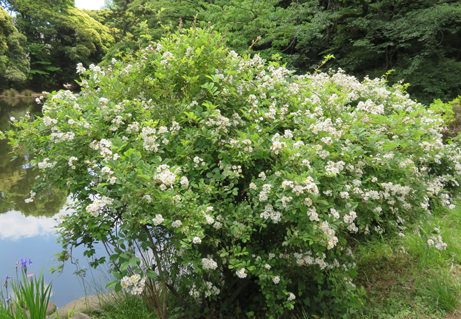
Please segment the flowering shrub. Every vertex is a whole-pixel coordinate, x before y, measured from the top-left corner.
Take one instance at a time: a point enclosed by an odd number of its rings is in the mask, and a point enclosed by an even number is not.
[[[59,231],[64,249],[84,244],[90,257],[94,254],[93,244],[101,240],[106,244],[117,280],[109,284],[141,295],[157,312],[159,318],[167,318],[167,290],[186,308],[203,310],[213,305],[239,303],[254,311],[266,309],[268,316],[277,316],[300,300],[311,307],[317,303],[335,305],[351,312],[363,290],[357,291],[353,283],[356,267],[349,239],[390,233],[404,235],[406,224],[429,213],[432,203],[453,208],[449,194],[444,190],[447,185],[458,187],[461,169],[459,148],[441,143],[443,119],[406,96],[399,86],[388,87],[383,80],[366,78],[361,82],[339,70],[298,76],[275,62],[266,63],[258,56],[240,56],[224,46],[222,37],[210,29],[193,28],[168,35],[158,43],[152,43],[133,57],[113,61],[108,68],[78,66],[83,91],[77,96],[65,90],[51,94],[43,107],[43,117],[32,120],[22,118],[14,125],[21,130],[15,135],[9,132],[14,149],[26,147],[37,155],[32,161],[41,171],[34,190],[37,194],[54,185],[67,186],[75,201],[75,213],[62,219]]]

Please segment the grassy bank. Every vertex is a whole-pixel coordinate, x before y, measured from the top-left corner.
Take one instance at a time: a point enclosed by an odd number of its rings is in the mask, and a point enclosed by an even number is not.
[[[362,318],[461,318],[461,313],[456,309],[460,306],[461,287],[460,283],[461,273],[461,204],[458,200],[458,207],[452,211],[441,209],[436,210],[430,219],[420,223],[407,231],[407,235],[402,238],[395,238],[390,241],[379,240],[371,242],[357,248],[359,275],[356,280],[357,286],[364,286],[367,292],[366,303],[361,315]],[[428,241],[431,237],[441,235],[447,246],[446,250],[441,250],[428,246]]]
[[[363,286],[367,292],[363,309],[352,318],[391,318],[395,319],[404,318],[408,319],[437,318],[461,318],[460,304],[461,290],[461,202],[458,201],[457,209],[449,211],[444,208],[437,209],[429,219],[421,222],[411,229],[407,229],[405,237],[396,237],[370,241],[363,245],[356,245],[355,253],[359,269],[359,273],[354,282],[358,287]],[[114,318],[118,319],[143,318],[155,318],[154,312],[135,296],[122,295],[104,305],[101,309],[90,314],[92,318]],[[439,250],[433,246],[429,248],[428,241],[431,237],[440,235],[447,244],[446,250]],[[300,319],[315,318],[324,318],[310,315],[307,308],[303,310],[299,309],[291,314],[292,318]],[[243,314],[233,318],[248,318]]]

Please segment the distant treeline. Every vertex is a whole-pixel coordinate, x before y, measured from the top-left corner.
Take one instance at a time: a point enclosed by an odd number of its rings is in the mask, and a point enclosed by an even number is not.
[[[257,38],[262,37],[252,47],[249,53],[257,53],[267,60],[281,59],[290,68],[300,73],[311,72],[319,66],[324,56],[333,54],[335,58],[321,68],[341,68],[359,78],[386,76],[390,82],[403,81],[410,84],[408,91],[418,101],[428,104],[435,99],[451,100],[461,93],[461,5],[458,1],[416,0],[210,0],[195,1],[175,0],[107,0],[104,9],[90,11],[76,8],[72,0],[0,0],[2,7],[17,14],[13,18],[4,10],[0,10],[0,89],[11,88],[29,88],[35,90],[62,88],[65,83],[73,83],[76,78],[75,65],[80,62],[85,65],[104,63],[127,52],[139,49],[141,36],[147,32],[155,39],[159,39],[164,31],[158,24],[170,25],[173,32],[181,23],[185,28],[195,22],[200,26],[206,26],[210,23],[216,30],[227,34],[228,47],[243,55]]]

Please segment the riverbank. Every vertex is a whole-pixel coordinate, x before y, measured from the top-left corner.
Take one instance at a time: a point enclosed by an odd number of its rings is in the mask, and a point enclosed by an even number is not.
[[[105,305],[117,298],[119,294],[113,292],[109,292],[109,293],[97,295],[88,296],[77,299],[67,304],[63,307],[52,313],[49,317],[49,319],[59,318],[66,319],[70,318],[77,319],[84,319],[91,318],[88,314],[99,310]]]
[[[18,91],[14,89],[7,89],[9,90],[4,90],[0,95],[0,99],[20,98],[35,98],[40,96],[44,94],[43,93],[35,92],[28,90]]]

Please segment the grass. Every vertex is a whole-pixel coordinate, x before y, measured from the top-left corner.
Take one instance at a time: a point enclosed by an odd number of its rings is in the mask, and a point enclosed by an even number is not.
[[[363,285],[367,291],[365,307],[357,318],[446,318],[450,315],[460,315],[452,318],[461,318],[461,313],[458,309],[460,305],[461,287],[460,283],[461,273],[461,208],[457,207],[454,211],[446,213],[440,212],[434,214],[431,219],[413,227],[404,238],[395,238],[389,241],[376,240],[357,247],[357,255],[359,270],[359,274],[355,281],[357,286]],[[446,250],[441,251],[428,245],[427,241],[430,237],[438,234],[434,228],[440,229],[440,235],[448,245]]]
[[[461,201],[454,211],[439,209],[429,219],[407,229],[405,237],[375,239],[365,243],[358,243],[355,248],[359,273],[354,282],[358,287],[363,286],[367,292],[364,306],[358,314],[349,318],[382,319],[450,319],[461,318]],[[143,318],[156,318],[154,311],[146,306],[140,298],[125,294],[119,294],[104,304],[100,310],[96,310],[88,314],[95,319],[109,318],[120,319]],[[448,244],[447,249],[442,251],[428,245],[427,240],[434,235],[441,235],[444,242]],[[298,309],[292,313],[292,319],[299,319],[328,318],[314,316],[308,313],[308,309]],[[231,318],[247,318],[245,314],[240,315],[236,314]],[[440,229],[439,234],[434,228]]]
[[[117,319],[140,318],[156,318],[154,310],[150,308],[137,296],[122,293],[112,295],[108,302],[102,305],[101,309],[95,310],[87,314],[92,318],[95,319]]]

